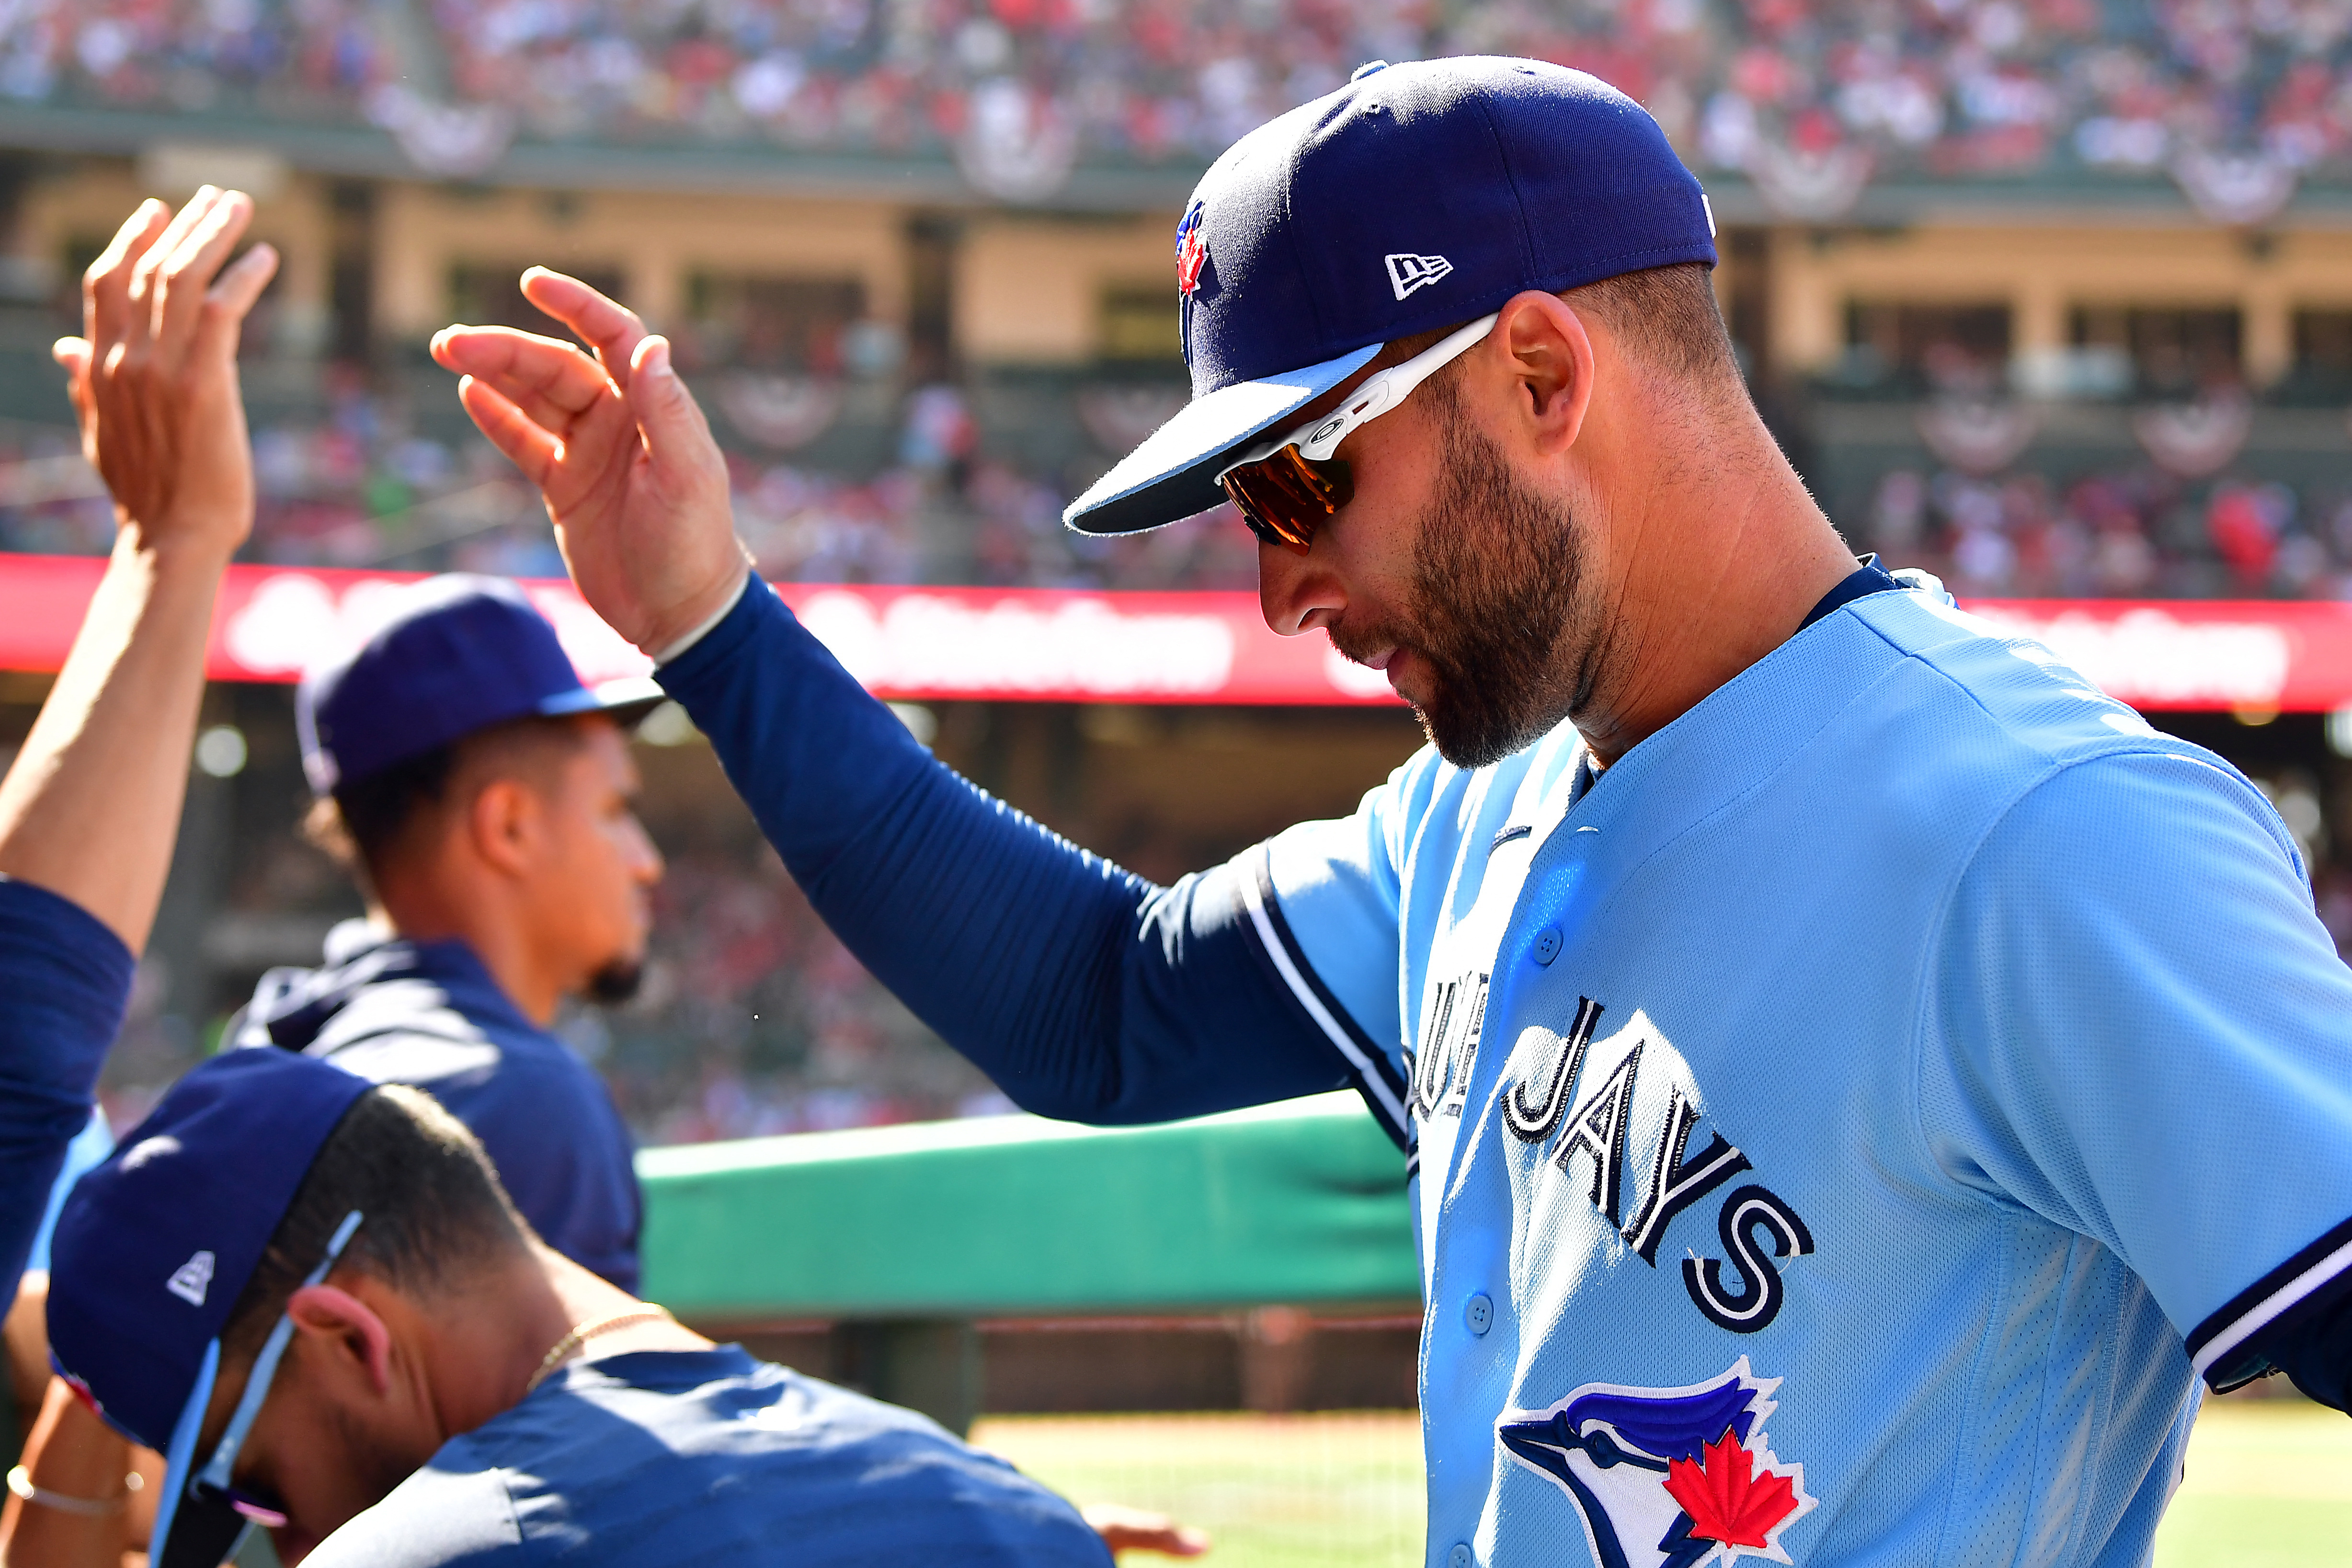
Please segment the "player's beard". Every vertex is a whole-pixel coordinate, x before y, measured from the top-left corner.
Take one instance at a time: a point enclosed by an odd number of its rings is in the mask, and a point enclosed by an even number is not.
[[[1462,416],[1452,376],[1440,375],[1421,389],[1430,397],[1425,417],[1443,432],[1438,494],[1418,523],[1411,603],[1379,622],[1335,624],[1328,634],[1340,653],[1360,663],[1384,647],[1411,648],[1431,668],[1433,689],[1413,710],[1430,741],[1447,762],[1466,769],[1492,764],[1533,742],[1569,717],[1577,697],[1577,680],[1559,668],[1559,652],[1575,616],[1584,562],[1583,532],[1569,507],[1522,484],[1497,446]]]
[[[604,1005],[616,1005],[627,1003],[636,995],[642,983],[644,968],[642,958],[633,956],[612,959],[592,973],[585,987],[586,999]]]

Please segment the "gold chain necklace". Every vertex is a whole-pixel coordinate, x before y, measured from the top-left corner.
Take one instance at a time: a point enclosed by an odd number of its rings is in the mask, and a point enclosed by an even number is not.
[[[582,1347],[585,1341],[601,1333],[637,1323],[676,1321],[665,1308],[648,1304],[573,1327],[551,1348],[526,1384],[525,1394],[530,1394],[553,1372],[562,1362]]]

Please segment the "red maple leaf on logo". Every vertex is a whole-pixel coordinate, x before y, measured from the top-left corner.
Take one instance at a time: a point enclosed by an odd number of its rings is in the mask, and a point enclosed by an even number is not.
[[[1671,1461],[1664,1488],[1693,1519],[1691,1534],[1737,1547],[1766,1548],[1770,1531],[1799,1510],[1790,1477],[1773,1471],[1754,1475],[1754,1455],[1727,1430],[1720,1440],[1704,1447],[1701,1461],[1681,1457]]]
[[[1179,293],[1188,297],[1195,292],[1206,258],[1206,247],[1199,221],[1196,217],[1188,223],[1180,243],[1177,260]]]

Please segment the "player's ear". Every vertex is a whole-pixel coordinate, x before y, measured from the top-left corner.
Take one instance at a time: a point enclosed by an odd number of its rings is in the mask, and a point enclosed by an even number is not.
[[[492,779],[480,786],[472,799],[466,826],[475,851],[486,863],[510,876],[528,874],[545,828],[546,804],[540,791],[524,779],[509,776]]]
[[[378,1396],[390,1390],[392,1334],[383,1319],[358,1295],[332,1284],[303,1285],[289,1300],[287,1314],[310,1348],[311,1363],[332,1383],[348,1377],[359,1380]]]
[[[1557,295],[1531,289],[1515,297],[1503,307],[1490,337],[1465,356],[1465,375],[1503,374],[1510,378],[1514,395],[1512,413],[1523,438],[1532,441],[1538,456],[1555,457],[1575,445],[1593,395],[1596,353],[1582,313]]]

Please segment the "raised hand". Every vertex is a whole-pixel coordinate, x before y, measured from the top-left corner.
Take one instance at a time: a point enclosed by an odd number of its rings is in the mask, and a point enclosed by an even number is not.
[[[66,370],[86,453],[114,497],[119,527],[116,548],[55,686],[0,786],[0,875],[36,884],[81,905],[136,952],[147,939],[172,855],[204,681],[205,651],[220,576],[251,529],[255,489],[235,356],[242,322],[277,266],[275,252],[262,245],[226,267],[253,213],[249,196],[206,187],[177,213],[152,200],[133,213],[84,278],[85,336],[60,339],[53,352]]]
[[[224,268],[253,216],[250,197],[205,186],[175,214],[159,201],[148,200],[128,219],[84,277],[84,336],[60,339],[52,351],[68,375],[85,452],[115,500],[119,525],[144,548],[186,551],[226,561],[250,531],[254,502],[252,465],[236,360],[242,323],[277,268],[276,251],[260,244]]]
[[[536,267],[522,276],[526,297],[595,348],[593,359],[572,343],[500,327],[452,326],[436,334],[431,348],[436,363],[461,375],[460,400],[479,428],[541,489],[568,569],[584,598],[615,630],[646,652],[656,655],[717,613],[739,588],[751,559],[734,532],[727,468],[702,413],[673,369],[667,340],[647,333],[636,315],[576,279]]]

